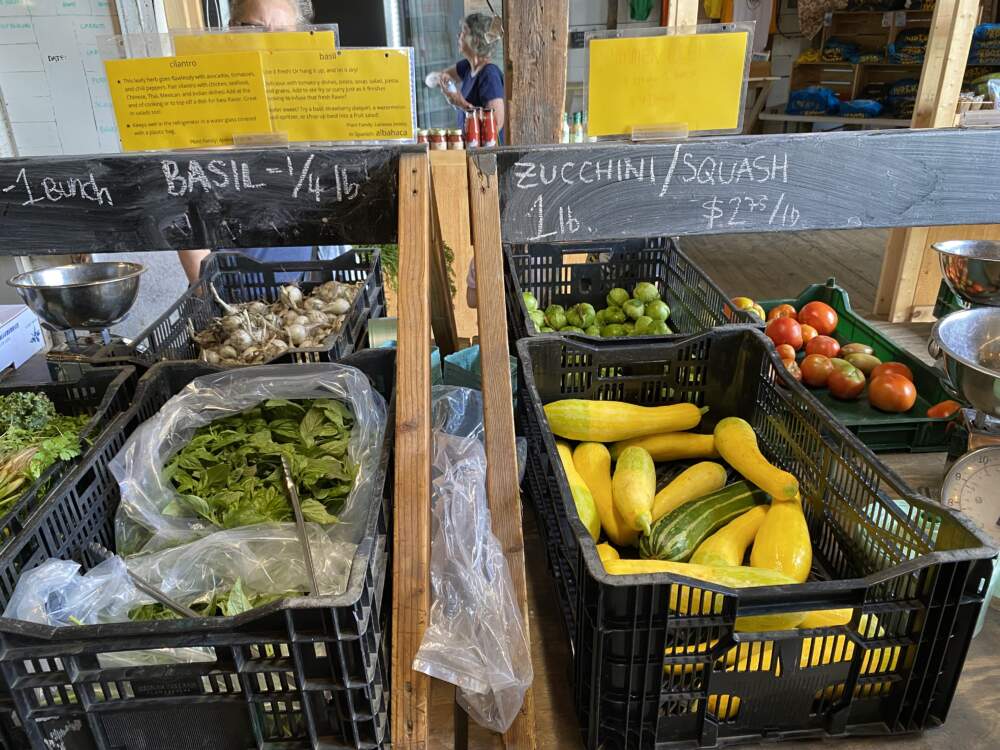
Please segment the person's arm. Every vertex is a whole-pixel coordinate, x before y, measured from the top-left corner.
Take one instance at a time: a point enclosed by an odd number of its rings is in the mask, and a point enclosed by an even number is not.
[[[183,250],[177,251],[178,257],[189,283],[194,283],[199,277],[201,262],[210,255],[210,250]]]
[[[466,296],[466,301],[469,307],[473,309],[478,309],[477,280],[475,262],[474,257],[470,262],[466,280],[467,285]]]
[[[504,83],[502,73],[497,65],[491,63],[484,68],[479,75],[483,77],[480,84],[480,94],[486,102],[486,106],[493,110],[498,135],[504,127],[505,121]]]

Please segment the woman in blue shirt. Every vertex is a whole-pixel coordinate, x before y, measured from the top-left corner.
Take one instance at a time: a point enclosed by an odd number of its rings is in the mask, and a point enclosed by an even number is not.
[[[493,108],[499,138],[502,143],[505,118],[503,75],[499,67],[490,61],[498,39],[491,30],[492,20],[490,16],[480,13],[470,13],[464,20],[458,37],[460,52],[464,58],[455,65],[441,73],[441,89],[453,105],[459,108],[458,127],[465,128],[465,110],[475,107]]]

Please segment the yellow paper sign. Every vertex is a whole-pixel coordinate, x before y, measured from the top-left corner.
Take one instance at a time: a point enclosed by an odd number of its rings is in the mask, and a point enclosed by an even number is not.
[[[232,145],[233,136],[271,131],[260,53],[250,52],[227,55],[210,55],[105,61],[106,70],[123,150],[128,151]]]
[[[733,130],[739,126],[749,35],[746,31],[689,35],[668,35],[632,38],[594,39],[589,42],[588,117],[588,136],[629,134],[634,126],[653,126],[671,123],[686,123],[689,131]]]
[[[314,31],[181,34],[173,35],[174,55],[186,55],[210,53],[223,53],[255,51],[300,50],[318,50],[331,51],[335,49],[335,36],[333,30],[318,30]]]
[[[407,139],[413,138],[413,106],[411,92],[411,63],[409,55],[403,51],[390,49],[348,49],[335,52],[264,52],[264,67],[274,132],[287,134],[289,141],[353,141]]]

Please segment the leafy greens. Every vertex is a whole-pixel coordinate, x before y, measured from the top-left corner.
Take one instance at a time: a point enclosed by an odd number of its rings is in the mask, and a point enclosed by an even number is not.
[[[89,419],[88,415],[66,416],[58,414],[49,398],[41,392],[15,392],[0,397],[0,515],[7,513],[33,482],[37,481],[46,469],[57,461],[66,461],[78,456],[81,449],[80,432]]]
[[[348,456],[348,447],[354,420],[349,407],[334,399],[297,400],[270,400],[238,414],[214,421],[198,429],[188,444],[169,460],[163,474],[177,489],[179,496],[164,509],[165,514],[180,517],[201,517],[216,526],[226,529],[266,522],[287,522],[293,520],[293,513],[285,493],[280,457],[287,456],[306,520],[324,524],[335,523],[346,498],[353,487],[357,469]]]
[[[280,594],[248,594],[245,590],[242,580],[238,577],[231,589],[215,590],[201,597],[189,605],[199,616],[207,617],[222,616],[234,616],[266,604],[283,599],[301,596],[302,592],[287,592]],[[162,604],[152,603],[133,608],[128,614],[131,621],[149,621],[179,619],[179,615]]]

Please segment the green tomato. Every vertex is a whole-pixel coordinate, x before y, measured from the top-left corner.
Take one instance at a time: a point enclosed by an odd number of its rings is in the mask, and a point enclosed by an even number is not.
[[[587,327],[584,331],[586,335],[593,336],[600,336],[601,332],[600,328],[596,324]]]
[[[596,313],[595,317],[594,324],[600,327],[604,326],[606,321],[605,318],[606,309],[602,309]]]
[[[653,319],[644,315],[638,318],[635,322],[635,333],[638,335],[644,335],[648,333],[649,329],[653,322]]]
[[[543,326],[539,328],[539,332],[544,333],[556,332],[554,330],[554,329],[548,326]]]
[[[596,312],[594,307],[588,303],[580,303],[577,307],[579,313],[584,323],[584,328],[594,324],[596,317]]]
[[[633,297],[645,303],[651,302],[660,298],[660,294],[655,285],[649,282],[640,282],[633,288]]]
[[[566,320],[567,324],[576,327],[583,328],[584,326],[583,318],[580,314],[578,306],[574,306],[567,311],[566,316]]]
[[[601,328],[601,337],[618,337],[626,335],[626,332],[624,326],[620,324],[611,324]]]
[[[670,310],[666,303],[661,300],[655,300],[645,305],[645,315],[655,320],[666,321],[670,314]]]
[[[633,299],[626,302],[622,307],[623,312],[633,321],[644,315],[644,311],[645,305],[642,301]]]
[[[622,324],[626,332],[626,335],[630,335],[634,332],[635,326],[634,321],[628,320]]]
[[[609,306],[621,306],[631,298],[627,290],[623,288],[613,288],[607,295],[606,299]]]
[[[531,291],[522,292],[522,297],[527,310],[530,312],[537,310],[539,305],[537,300]]]
[[[625,312],[619,307],[610,307],[605,310],[604,320],[608,324],[620,324],[625,322],[626,318]]]
[[[670,334],[671,330],[664,321],[654,320],[646,334],[649,335],[663,335]]]
[[[556,311],[550,314],[546,314],[546,320],[549,326],[556,330],[560,330],[567,325],[566,315],[562,312]]]
[[[544,314],[542,311],[536,309],[529,312],[529,317],[537,329],[546,325],[546,322]]]
[[[584,330],[577,326],[568,325],[560,329],[560,333],[578,333],[583,334]]]
[[[550,304],[545,310],[544,312],[547,318],[548,317],[553,314],[565,314],[565,310],[563,306],[556,304]]]

